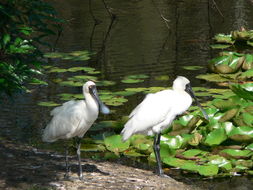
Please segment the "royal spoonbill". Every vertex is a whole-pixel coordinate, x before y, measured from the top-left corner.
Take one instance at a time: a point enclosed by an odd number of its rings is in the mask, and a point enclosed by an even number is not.
[[[77,138],[77,155],[79,166],[79,179],[83,179],[80,153],[81,139],[97,118],[99,111],[105,114],[109,114],[110,110],[101,101],[98,95],[95,83],[91,81],[87,81],[83,86],[83,94],[86,100],[78,100],[76,101],[72,100],[65,103],[61,106],[54,108],[50,113],[53,117],[45,129],[42,136],[42,140],[45,142],[53,142],[59,139],[69,139],[73,137]],[[68,150],[68,149],[66,146],[66,177],[69,177]]]
[[[192,98],[194,98],[207,120],[208,119],[207,115],[198,102],[196,96],[195,96],[191,87],[190,82],[186,77],[179,76],[174,80],[172,90],[164,90],[156,93],[148,94],[142,102],[133,110],[129,116],[129,119],[125,125],[121,133],[123,136],[122,140],[125,141],[135,134],[139,133],[149,135],[155,135],[153,147],[157,163],[158,173],[160,176],[164,176],[161,164],[160,151],[160,141],[161,133],[164,129],[168,128],[177,115],[180,115],[184,112],[191,106],[192,102]]]

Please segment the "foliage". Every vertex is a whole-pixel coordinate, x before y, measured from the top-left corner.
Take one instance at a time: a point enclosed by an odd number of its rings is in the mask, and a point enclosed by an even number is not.
[[[43,40],[47,36],[55,34],[55,28],[59,29],[60,20],[56,18],[56,13],[50,5],[41,0],[5,0],[0,2],[0,15],[1,19],[0,24],[0,92],[4,92],[10,95],[17,89],[27,89],[23,86],[26,82],[41,83],[39,79],[34,79],[34,75],[41,74],[41,66],[43,63],[40,58],[42,54],[39,50],[38,45],[50,45]]]
[[[236,95],[229,96],[224,99],[217,98],[208,103],[209,107],[206,111],[210,119],[209,121],[205,120],[200,111],[196,110],[189,115],[181,117],[174,121],[170,131],[165,132],[161,138],[161,157],[164,164],[183,169],[189,172],[198,173],[203,176],[220,176],[233,175],[237,173],[252,171],[253,161],[252,162],[253,155],[252,148],[251,150],[253,139],[253,102],[241,98]],[[125,144],[124,149],[116,149],[123,145],[118,143],[118,135],[117,135],[106,138],[106,139],[110,138],[111,142],[114,146],[114,150],[121,150],[116,152],[126,156],[134,158],[139,157],[145,157],[149,160],[154,162],[155,160],[154,154],[152,148],[152,138],[141,135],[136,135],[132,137],[127,142],[130,144]]]

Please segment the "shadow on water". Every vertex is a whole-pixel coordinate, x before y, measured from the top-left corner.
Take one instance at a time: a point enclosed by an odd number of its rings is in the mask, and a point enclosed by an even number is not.
[[[213,54],[210,48],[211,38],[215,33],[228,33],[243,26],[249,28],[253,26],[253,6],[251,1],[239,0],[210,1],[206,0],[196,1],[192,0],[186,1],[150,1],[146,0],[138,1],[132,0],[126,1],[122,0],[118,1],[83,1],[79,0],[71,1],[66,1],[52,1],[61,16],[68,21],[64,26],[64,31],[57,44],[56,51],[63,52],[68,52],[80,50],[87,50],[97,53],[90,60],[83,62],[64,62],[56,61],[50,64],[65,66],[89,66],[94,67],[101,72],[100,79],[119,81],[125,76],[131,74],[146,74],[150,77],[142,83],[136,85],[119,83],[112,87],[102,87],[106,89],[121,90],[130,87],[170,86],[173,79],[178,75],[183,75],[191,79],[192,86],[211,86],[207,82],[199,81],[195,76],[206,72],[206,64]],[[80,87],[70,88],[62,87],[58,85],[49,85],[48,87],[42,86],[35,87],[30,94],[16,94],[11,98],[3,97],[2,101],[0,121],[1,125],[0,135],[7,139],[36,145],[40,143],[40,137],[41,131],[50,119],[49,113],[52,108],[36,106],[39,101],[57,99],[56,94],[69,92],[74,93],[80,93]],[[241,189],[250,189],[247,178],[232,178],[219,183],[210,189],[237,189],[238,184],[242,185]],[[131,96],[126,104],[116,109],[117,113],[110,117],[114,118],[125,115],[142,99],[143,95]],[[182,66],[196,65],[205,68],[195,71],[186,71]],[[49,81],[57,77],[64,78],[64,74],[49,74],[43,78]],[[169,75],[169,81],[154,80],[157,76]],[[16,154],[25,156],[25,152]],[[100,120],[105,119],[100,116]]]

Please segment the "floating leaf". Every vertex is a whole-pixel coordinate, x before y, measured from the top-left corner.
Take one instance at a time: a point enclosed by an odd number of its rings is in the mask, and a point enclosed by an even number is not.
[[[183,66],[182,68],[186,70],[199,70],[204,68],[201,66]]]
[[[120,81],[123,83],[137,83],[144,82],[144,80],[140,79],[134,79],[128,78],[130,79],[124,79]]]
[[[162,76],[157,76],[153,79],[160,81],[165,81],[169,80],[169,76],[167,75],[160,75]]]
[[[218,145],[227,139],[227,135],[226,134],[225,129],[221,128],[217,129],[216,129],[209,133],[206,138],[204,142],[206,142],[204,143],[210,146]]]
[[[247,83],[243,84],[230,84],[229,86],[234,93],[238,95],[238,96],[243,98],[246,99],[253,100],[253,83]]]
[[[235,127],[229,134],[229,138],[233,139],[233,140],[241,142],[253,140],[253,128],[251,127],[245,126],[241,126],[239,127]]]
[[[208,159],[210,160],[209,163],[215,165],[216,165],[220,168],[222,168],[228,171],[232,169],[232,165],[230,161],[223,157],[218,155],[212,155],[214,156],[210,156]]]
[[[217,165],[202,165],[198,167],[198,172],[200,175],[207,176],[214,176],[218,174],[219,169]]]
[[[114,135],[112,136],[106,137],[104,141],[107,149],[117,154],[120,152],[122,152],[128,149],[130,144],[130,142],[129,141],[123,142],[122,141],[122,137],[119,135]]]
[[[225,149],[221,151],[220,150],[220,154],[225,157],[240,158],[247,158],[253,155],[253,152],[250,150],[243,150],[229,149]]]
[[[57,106],[61,105],[52,101],[47,101],[49,102],[39,102],[38,105],[40,106],[51,107]]]

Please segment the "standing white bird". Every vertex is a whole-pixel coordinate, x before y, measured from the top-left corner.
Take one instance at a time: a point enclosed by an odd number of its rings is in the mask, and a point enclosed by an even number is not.
[[[164,90],[156,93],[148,94],[144,100],[131,112],[129,119],[121,133],[123,136],[123,141],[125,141],[133,135],[139,133],[149,135],[155,135],[153,147],[157,163],[158,170],[158,174],[163,177],[163,172],[161,164],[160,151],[160,141],[161,133],[164,129],[168,128],[173,121],[177,115],[180,115],[184,112],[191,106],[192,102],[192,98],[194,98],[207,120],[208,119],[207,115],[198,102],[193,92],[191,87],[190,82],[186,77],[179,76],[174,80],[172,90]]]
[[[80,153],[81,139],[97,118],[98,116],[99,110],[105,114],[109,114],[110,110],[102,103],[98,96],[95,83],[91,81],[87,81],[83,86],[83,94],[86,100],[80,100],[76,101],[72,100],[65,103],[61,106],[54,108],[50,113],[53,117],[49,124],[46,127],[43,134],[42,139],[45,142],[53,142],[59,139],[68,139],[73,137],[77,137],[77,155],[79,166],[79,179],[83,179]],[[69,177],[68,150],[66,147],[66,177]]]

